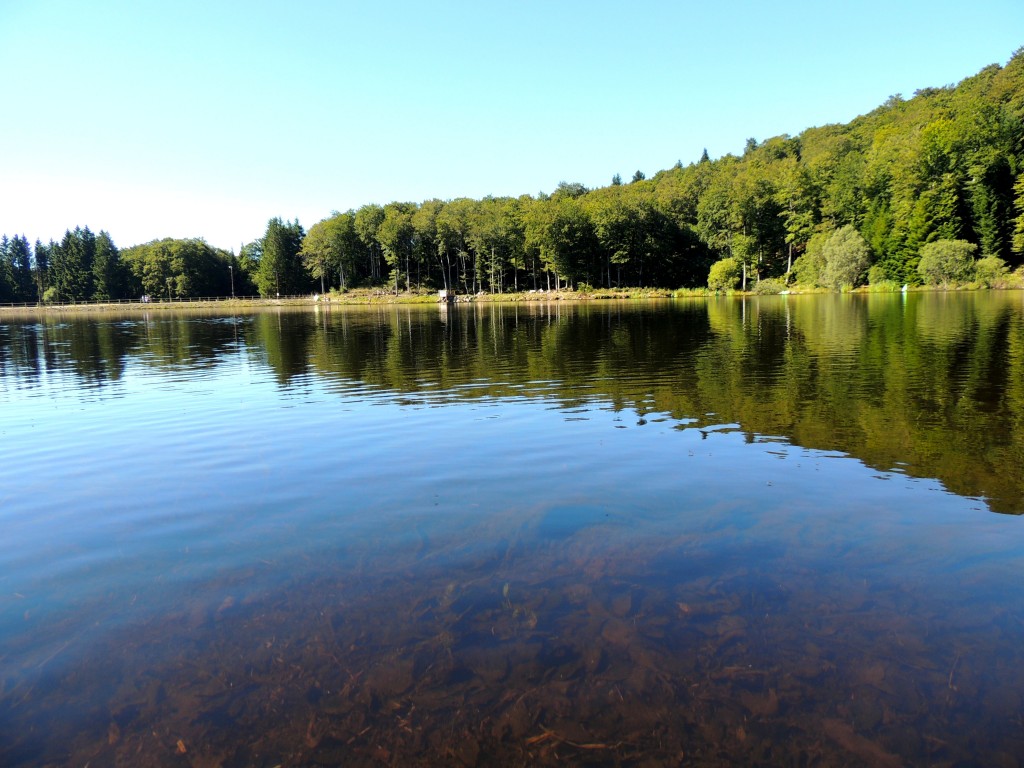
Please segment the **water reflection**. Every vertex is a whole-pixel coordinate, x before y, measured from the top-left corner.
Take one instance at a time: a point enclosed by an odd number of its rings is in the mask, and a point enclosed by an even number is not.
[[[984,498],[993,511],[1024,512],[1024,314],[1020,295],[1009,293],[778,297],[651,304],[519,305],[482,304],[445,310],[400,306],[291,312],[273,311],[233,318],[155,317],[51,319],[0,324],[0,381],[4,388],[43,389],[47,374],[74,376],[82,388],[115,390],[128,365],[193,371],[214,367],[242,349],[286,390],[314,376],[340,393],[372,389],[403,402],[439,403],[476,398],[545,397],[568,411],[590,402],[635,412],[639,419],[659,413],[693,427],[732,421],[751,435],[777,435],[801,446],[845,452],[878,469],[938,478],[955,493]]]

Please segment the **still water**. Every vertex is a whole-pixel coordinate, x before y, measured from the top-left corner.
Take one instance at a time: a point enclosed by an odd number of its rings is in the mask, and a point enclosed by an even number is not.
[[[0,765],[180,766],[461,765],[1022,765],[1024,743],[1024,546],[1024,294],[800,296],[643,303],[338,308],[225,316],[197,314],[51,315],[0,320]]]

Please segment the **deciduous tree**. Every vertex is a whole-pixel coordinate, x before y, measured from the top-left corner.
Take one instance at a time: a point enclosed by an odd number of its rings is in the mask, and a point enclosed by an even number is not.
[[[838,290],[856,285],[860,280],[870,265],[870,256],[867,244],[863,238],[852,225],[846,225],[831,235],[822,247],[823,268],[819,280],[822,285]]]

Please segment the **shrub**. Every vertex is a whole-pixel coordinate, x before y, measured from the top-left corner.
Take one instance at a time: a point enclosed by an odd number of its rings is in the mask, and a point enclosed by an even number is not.
[[[673,291],[672,296],[673,298],[696,297],[703,297],[708,295],[708,289],[699,287],[683,287]]]
[[[715,291],[734,289],[740,280],[742,273],[742,264],[739,258],[733,257],[728,257],[713,263],[709,271],[708,288]]]
[[[1008,273],[1008,268],[1005,262],[997,256],[989,256],[977,260],[974,265],[976,280],[986,287],[990,288],[1002,286]]]
[[[882,280],[868,285],[867,292],[872,293],[899,292],[902,288],[901,284],[893,280]]]
[[[757,282],[753,288],[753,293],[763,295],[779,294],[787,288],[785,281],[780,278],[766,278]]]
[[[974,244],[960,240],[938,240],[924,245],[921,249],[918,271],[927,284],[947,287],[954,282],[965,282],[971,279],[974,269],[974,261],[973,256],[977,248]]]

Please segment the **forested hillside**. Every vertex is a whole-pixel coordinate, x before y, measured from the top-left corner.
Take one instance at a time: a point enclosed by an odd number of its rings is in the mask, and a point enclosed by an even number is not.
[[[76,228],[58,242],[30,244],[23,235],[0,240],[0,301],[62,301],[164,295],[175,297],[258,293],[269,296],[357,286],[380,286],[396,292],[419,288],[449,288],[469,293],[589,286],[710,286],[720,288],[800,284],[839,288],[864,282],[945,283],[974,279],[991,285],[1024,262],[1024,48],[1003,67],[994,64],[955,86],[919,90],[911,99],[893,95],[879,108],[846,124],[811,128],[798,135],[748,140],[741,154],[677,165],[647,178],[638,170],[626,184],[616,173],[608,186],[594,189],[563,181],[550,195],[374,204],[335,214],[305,230],[299,223],[272,219],[264,236],[233,254],[211,247],[201,240],[165,240],[118,251],[109,235]]]

